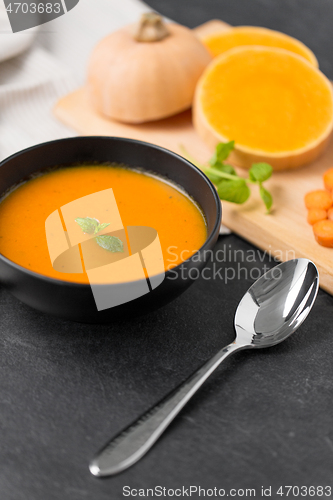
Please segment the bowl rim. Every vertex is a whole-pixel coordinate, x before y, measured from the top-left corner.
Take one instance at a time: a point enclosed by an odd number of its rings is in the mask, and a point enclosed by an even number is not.
[[[0,168],[9,161],[25,153],[39,148],[44,145],[63,143],[69,141],[77,141],[79,142],[92,139],[112,140],[143,145],[156,150],[161,151],[172,157],[179,159],[186,164],[199,175],[208,186],[212,192],[216,208],[216,216],[213,228],[202,246],[190,257],[171,269],[165,271],[165,275],[170,272],[178,270],[184,263],[188,262],[205,249],[210,244],[221,224],[222,216],[222,208],[221,201],[213,184],[207,176],[194,164],[182,156],[168,149],[158,145],[144,141],[129,138],[113,136],[103,136],[93,135],[91,136],[80,136],[68,137],[40,143],[21,150],[7,157],[0,162]],[[83,289],[91,288],[91,284],[68,281],[50,277],[28,269],[18,264],[6,257],[0,252],[0,259],[13,268],[35,278],[57,286],[68,286]],[[98,286],[102,287],[111,285],[105,284],[97,284],[93,286]],[[128,283],[132,283],[135,281],[129,281]]]

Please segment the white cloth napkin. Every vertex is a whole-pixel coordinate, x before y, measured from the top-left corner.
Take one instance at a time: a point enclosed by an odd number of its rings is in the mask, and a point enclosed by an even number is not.
[[[85,77],[87,58],[96,43],[105,35],[127,23],[134,22],[142,12],[149,11],[149,7],[137,0],[80,0],[79,4],[71,11],[55,20],[40,26],[35,41],[29,50],[18,56],[0,63],[0,159],[39,142],[76,135],[74,131],[64,126],[53,117],[52,109],[59,98],[83,84]],[[9,20],[7,33],[0,31],[0,46],[2,36],[8,38]],[[23,32],[9,36],[25,36]]]
[[[16,33],[14,37],[11,29],[10,24],[6,10],[5,4],[2,2],[0,2],[0,62],[6,60],[19,54],[25,50],[26,48],[30,46],[34,39],[38,28],[33,28],[20,33]]]

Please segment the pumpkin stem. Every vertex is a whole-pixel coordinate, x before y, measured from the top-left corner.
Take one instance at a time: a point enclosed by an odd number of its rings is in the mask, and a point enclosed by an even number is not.
[[[161,16],[153,12],[143,13],[140,20],[134,28],[133,36],[137,41],[142,42],[151,42],[160,41],[171,34],[170,33]]]

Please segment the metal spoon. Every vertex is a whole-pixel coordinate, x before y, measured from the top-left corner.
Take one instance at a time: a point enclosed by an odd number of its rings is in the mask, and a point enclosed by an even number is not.
[[[318,291],[319,281],[318,273],[314,264],[306,259],[296,259],[281,264],[271,269],[254,283],[243,297],[237,308],[234,323],[236,334],[235,341],[218,352],[215,356],[157,405],[111,440],[104,448],[100,450],[90,464],[90,472],[96,476],[107,476],[114,475],[128,468],[138,461],[154,444],[181,410],[207,379],[230,354],[242,349],[261,348],[272,346],[281,342],[291,335],[303,322],[312,308]]]

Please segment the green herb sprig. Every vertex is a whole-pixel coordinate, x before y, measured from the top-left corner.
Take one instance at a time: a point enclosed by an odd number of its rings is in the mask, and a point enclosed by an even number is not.
[[[248,184],[255,184],[259,186],[260,195],[266,207],[268,214],[273,204],[273,199],[271,193],[262,184],[271,177],[273,169],[268,163],[255,163],[250,167],[248,178],[244,178],[239,176],[232,165],[225,163],[235,145],[235,141],[231,141],[226,143],[219,143],[216,147],[214,154],[206,166],[199,163],[192,157],[188,153],[182,145],[181,149],[185,157],[203,171],[216,186],[219,197],[223,200],[239,204],[245,203],[252,194]]]
[[[104,229],[110,225],[110,223],[100,223],[98,219],[88,217],[84,218],[75,218],[75,221],[86,234],[92,234],[96,235]],[[106,250],[114,253],[117,252],[124,252],[123,243],[120,239],[114,236],[106,235],[100,235],[93,238],[99,246]]]

